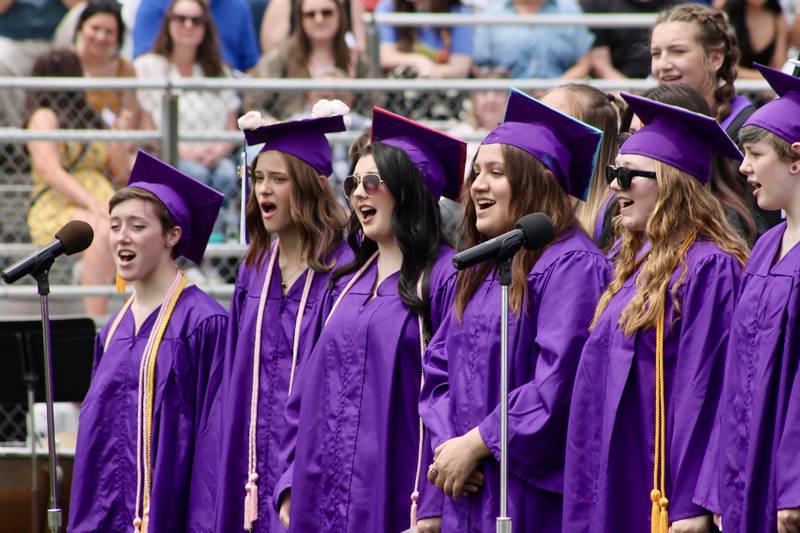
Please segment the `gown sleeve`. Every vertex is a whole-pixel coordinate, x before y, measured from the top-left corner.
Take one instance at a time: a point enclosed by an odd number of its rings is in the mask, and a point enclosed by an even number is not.
[[[672,389],[671,401],[667,408],[667,416],[673,420],[671,437],[667,434],[669,453],[667,468],[671,482],[670,501],[670,522],[706,514],[710,511],[695,504],[693,500],[704,458],[715,437],[714,426],[721,393],[729,330],[741,280],[741,267],[734,257],[716,254],[705,258],[695,266],[682,291],[681,303],[680,336],[672,384],[666,383],[667,390]]]
[[[529,277],[531,302],[537,309],[529,310],[530,315],[536,317],[534,353],[538,353],[535,362],[534,379],[515,388],[509,395],[508,437],[510,470],[517,476],[540,488],[558,493],[563,492],[563,470],[569,407],[574,379],[582,348],[589,335],[589,327],[598,301],[610,275],[608,262],[598,254],[570,253],[559,259],[543,273]],[[479,424],[479,432],[496,459],[500,459],[500,404]]]
[[[795,273],[795,280],[794,289],[789,307],[789,315],[786,330],[786,338],[783,344],[783,350],[786,368],[786,374],[791,385],[783,429],[777,449],[776,456],[776,504],[778,509],[800,508],[800,463],[797,459],[798,442],[800,444],[800,360],[797,356],[800,352],[800,289],[797,282],[800,274]]]

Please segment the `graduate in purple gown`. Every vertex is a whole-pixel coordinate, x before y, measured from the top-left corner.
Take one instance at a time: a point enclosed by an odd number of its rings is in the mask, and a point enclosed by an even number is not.
[[[418,411],[424,341],[437,330],[452,301],[453,251],[443,242],[437,201],[440,196],[457,199],[463,177],[466,143],[375,107],[373,114],[372,143],[355,156],[353,173],[343,184],[352,209],[348,238],[357,258],[334,273],[335,284],[321,318],[325,325],[302,373],[302,385],[286,412],[297,421],[297,436],[293,462],[275,490],[275,501],[292,532],[377,532],[398,533],[412,526],[420,533],[438,533],[442,494],[424,482],[424,465],[429,461],[427,440]]]
[[[227,315],[223,307],[197,287],[189,285],[174,263],[178,255],[200,263],[224,196],[144,152],[139,152],[127,187],[117,192],[110,201],[110,247],[121,279],[134,284],[134,294],[96,338],[92,382],[81,409],[72,487],[68,531],[73,532],[212,532],[219,445],[219,399]]]
[[[741,293],[732,320],[719,432],[719,449],[710,450],[696,494],[696,502],[721,514],[724,531],[735,533],[800,532],[800,321],[800,194],[800,79],[760,65],[756,65],[780,97],[762,107],[749,117],[739,135],[745,156],[740,169],[754,188],[754,195],[761,210],[784,210],[787,219],[759,239],[745,268]]]
[[[619,201],[620,215],[614,220],[622,240],[613,280],[601,298],[592,325],[592,333],[583,350],[574,385],[568,430],[564,484],[564,531],[599,532],[617,531],[700,532],[711,528],[711,513],[691,501],[717,411],[729,328],[747,247],[726,220],[720,203],[710,191],[711,153],[738,159],[742,155],[713,118],[625,93],[621,94],[644,125],[622,145],[614,167],[608,167],[607,178]]]
[[[513,259],[509,324],[509,460],[508,507],[514,531],[556,532],[561,530],[561,485],[564,443],[573,376],[594,309],[611,273],[608,262],[582,230],[574,216],[573,199],[583,197],[589,186],[602,132],[512,89],[509,96],[504,122],[487,135],[478,150],[464,191],[465,214],[461,224],[465,249],[511,230],[519,217],[535,211],[545,212],[553,221],[557,238],[541,251],[520,251]],[[493,532],[499,511],[500,406],[500,349],[501,291],[497,271],[490,261],[459,273],[456,287],[455,306],[429,347],[425,369],[425,384],[420,406],[426,426],[430,428],[436,458],[427,471],[429,480],[445,491],[442,532]]]
[[[221,453],[219,460],[224,466],[221,472],[217,502],[216,531],[223,533],[245,531],[270,532],[285,531],[271,505],[272,491],[282,470],[281,446],[286,430],[284,408],[304,353],[303,347],[314,330],[314,310],[326,288],[333,269],[353,259],[343,239],[346,217],[327,180],[332,173],[331,150],[325,134],[346,130],[342,114],[281,123],[244,130],[248,146],[264,143],[249,170],[252,181],[246,208],[249,246],[239,273],[232,299],[226,348]]]

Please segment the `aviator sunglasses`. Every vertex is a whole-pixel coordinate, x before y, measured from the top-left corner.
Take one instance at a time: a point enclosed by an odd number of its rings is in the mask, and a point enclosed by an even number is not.
[[[206,20],[204,16],[194,16],[178,14],[173,14],[168,18],[181,26],[185,26],[187,22],[193,27],[200,26],[204,25]]]
[[[309,10],[302,13],[304,18],[310,20],[315,19],[318,13],[323,19],[331,18],[335,13],[334,9],[330,8],[325,8],[317,10]]]
[[[364,192],[369,196],[373,196],[378,193],[381,186],[384,182],[378,174],[369,173],[362,176],[354,175],[349,176],[344,180],[343,187],[346,198],[350,198],[353,193],[360,183],[363,185]]]
[[[627,190],[631,187],[632,179],[637,176],[653,179],[656,179],[656,173],[654,172],[631,169],[623,167],[616,167],[609,164],[606,168],[606,180],[609,185],[616,179],[621,190]]]

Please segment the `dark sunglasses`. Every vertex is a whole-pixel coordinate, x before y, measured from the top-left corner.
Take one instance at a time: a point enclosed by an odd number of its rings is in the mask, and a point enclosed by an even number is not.
[[[198,26],[205,25],[205,20],[206,20],[204,16],[192,16],[176,14],[172,14],[170,17],[170,20],[178,23],[185,26],[188,21],[191,26]]]
[[[606,180],[609,185],[616,179],[621,190],[628,190],[631,185],[633,177],[638,176],[653,179],[657,177],[655,172],[631,169],[623,167],[617,167],[609,165],[606,168]]]
[[[335,13],[334,9],[330,8],[323,8],[325,9],[304,11],[302,16],[306,19],[310,20],[316,18],[316,15],[319,14],[326,19],[332,17]]]
[[[384,182],[378,174],[365,174],[364,176],[350,175],[344,180],[343,187],[346,198],[350,198],[360,183],[362,184],[365,192],[368,196],[372,196],[378,193],[381,186]]]

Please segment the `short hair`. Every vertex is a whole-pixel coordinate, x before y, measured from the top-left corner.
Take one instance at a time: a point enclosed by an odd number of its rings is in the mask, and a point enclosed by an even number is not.
[[[763,141],[773,148],[777,153],[780,159],[785,162],[791,162],[800,159],[800,154],[793,149],[790,143],[765,128],[764,128],[752,124],[744,126],[740,131],[739,136],[739,141],[742,146],[747,143],[753,143]]]

